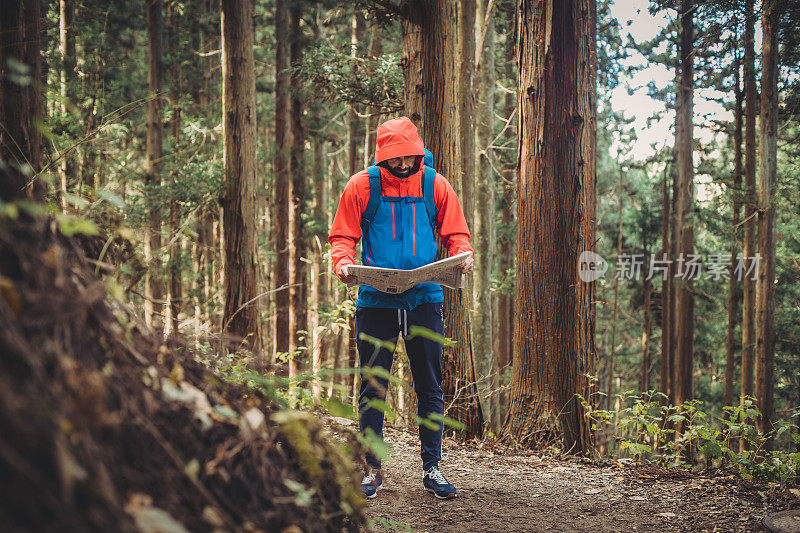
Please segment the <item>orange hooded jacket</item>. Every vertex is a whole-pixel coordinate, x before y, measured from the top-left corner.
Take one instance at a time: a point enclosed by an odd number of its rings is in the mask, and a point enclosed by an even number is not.
[[[329,235],[333,267],[337,276],[344,265],[355,264],[355,246],[361,238],[362,217],[370,198],[370,183],[366,169],[351,177],[342,195]],[[437,173],[434,182],[434,200],[437,210],[437,229],[451,256],[460,253],[473,250],[469,242],[470,234],[458,199],[451,185],[442,175]],[[424,154],[424,147],[415,125],[405,116],[382,123],[377,132],[376,163],[397,157]],[[401,197],[421,197],[424,170],[421,166],[416,173],[406,178],[398,178],[385,169],[381,167],[382,192],[384,196]]]

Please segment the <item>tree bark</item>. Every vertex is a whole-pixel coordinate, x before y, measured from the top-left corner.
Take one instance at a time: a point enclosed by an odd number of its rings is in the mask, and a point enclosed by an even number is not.
[[[290,58],[288,44],[289,11],[284,0],[276,0],[275,23],[276,54],[275,59],[275,154],[274,158],[275,224],[274,231],[276,256],[274,266],[275,288],[275,328],[274,332],[275,352],[272,357],[276,359],[279,353],[289,353],[290,343],[289,310],[290,306],[289,269],[290,260],[289,249],[290,175],[289,152],[289,76]]]
[[[578,276],[578,259],[582,251],[595,249],[596,64],[596,6],[594,0],[576,0],[538,4],[517,0],[516,7],[519,129],[518,160],[517,278],[514,336],[514,361],[510,404],[503,430],[504,437],[527,446],[560,437],[568,453],[587,453],[593,437],[578,395],[591,402],[592,394],[591,376],[595,367],[594,320],[594,283],[584,283]]]
[[[145,166],[145,184],[152,191],[161,186],[163,150],[163,128],[161,120],[163,32],[163,9],[161,0],[148,0],[147,7],[148,51],[147,148],[147,156]],[[149,217],[149,225],[145,235],[144,250],[147,269],[145,276],[145,300],[144,305],[145,321],[148,326],[155,326],[154,315],[161,314],[162,307],[161,300],[163,296],[161,278],[161,213],[158,205],[151,203]]]
[[[490,159],[489,146],[493,139],[495,67],[494,20],[490,12],[485,31],[485,37],[482,50],[478,50],[477,54],[483,57],[476,75],[477,83],[477,104],[480,110],[474,145],[478,148],[476,166],[479,172],[475,181],[475,219],[474,232],[475,254],[474,293],[475,309],[473,334],[476,371],[482,379],[479,388],[483,411],[493,422],[492,427],[495,432],[500,428],[497,413],[499,405],[491,400],[498,397],[492,392],[498,388],[498,370],[494,354],[493,324],[494,320],[494,299],[491,284],[494,274],[496,252],[495,201],[495,177]],[[479,0],[476,18],[482,26],[486,17],[487,0]]]
[[[424,143],[434,154],[434,167],[449,180],[459,198],[463,198],[461,136],[459,115],[460,107],[455,44],[457,40],[456,7],[452,0],[427,1],[415,0],[408,3],[407,17],[402,21],[404,52],[403,64],[406,88],[405,112],[419,127]],[[482,433],[483,417],[477,390],[468,314],[463,290],[446,290],[444,294],[445,334],[456,342],[455,347],[445,347],[442,364],[444,403],[451,408],[446,414],[466,425],[461,435],[468,438]]]
[[[257,296],[256,253],[256,184],[255,167],[256,145],[256,112],[253,43],[253,0],[221,0],[221,32],[222,48],[224,165],[226,170],[226,184],[223,205],[223,220],[225,236],[225,308],[223,318],[223,331],[241,337],[255,350],[260,344],[259,304]]]
[[[756,252],[756,147],[755,143],[756,131],[756,110],[758,106],[758,96],[755,83],[754,23],[753,0],[745,0],[744,73],[745,99],[745,201],[744,223],[745,231],[743,257],[745,262],[754,257]],[[755,314],[755,282],[750,275],[743,275],[742,334],[742,361],[740,402],[743,403],[747,397],[752,397],[754,393]],[[746,443],[742,440],[739,447]]]
[[[680,75],[677,119],[680,123],[676,140],[678,147],[678,166],[680,182],[677,200],[678,232],[678,255],[686,260],[694,253],[694,226],[696,218],[694,212],[693,121],[693,60],[694,56],[693,43],[693,0],[681,0],[679,12],[680,24]],[[686,275],[685,265],[682,276],[676,279],[675,290],[677,309],[675,320],[677,342],[675,348],[675,403],[678,407],[692,398],[694,311],[694,299],[692,291],[692,279]],[[676,428],[676,432],[680,433],[682,428],[680,423]]]
[[[33,175],[41,170],[42,150],[42,135],[37,123],[42,118],[42,91],[38,82],[41,78],[41,63],[40,2],[32,0],[8,0],[0,4],[0,99],[0,123],[3,127],[0,131],[0,161],[6,164],[0,165],[0,200],[10,201],[28,196],[36,200],[43,200],[45,190],[38,181],[32,181]],[[26,72],[18,71],[8,63],[12,59],[25,66]],[[27,76],[28,81],[17,81]]]
[[[302,83],[298,76],[292,75],[291,80],[290,119],[291,142],[290,161],[291,173],[292,209],[290,215],[290,226],[292,233],[290,245],[290,256],[292,265],[290,269],[291,303],[289,316],[290,342],[290,357],[289,373],[293,377],[301,367],[300,354],[304,353],[300,349],[306,334],[300,333],[308,330],[307,305],[307,272],[306,263],[307,245],[305,235],[305,226],[302,215],[306,207],[306,170],[304,158],[305,146],[305,134],[303,121],[304,105],[302,92]],[[292,66],[297,68],[301,64],[305,40],[300,25],[302,14],[301,5],[297,2],[292,2],[290,9],[290,30],[291,34],[290,57]]]
[[[760,166],[758,233],[758,249],[761,255],[756,290],[756,396],[761,413],[756,426],[764,435],[769,434],[764,450],[770,451],[774,443],[773,426],[775,415],[774,399],[775,305],[775,219],[776,215],[775,196],[777,185],[778,57],[778,37],[781,3],[776,0],[765,0],[762,12],[762,61],[760,120]]]

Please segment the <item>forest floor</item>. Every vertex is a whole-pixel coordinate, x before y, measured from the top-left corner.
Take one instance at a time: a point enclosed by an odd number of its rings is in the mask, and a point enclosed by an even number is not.
[[[797,489],[753,485],[733,477],[709,477],[684,471],[666,470],[649,465],[615,462],[594,463],[578,459],[555,459],[529,453],[506,453],[481,443],[459,445],[450,439],[444,439],[442,470],[459,491],[457,499],[441,501],[423,489],[417,436],[387,427],[384,437],[392,449],[389,461],[384,464],[384,487],[375,499],[368,501],[367,515],[373,522],[371,531],[460,532],[596,532],[655,531],[660,533],[684,531],[733,532],[767,531],[760,522],[764,516],[773,512],[800,508]]]

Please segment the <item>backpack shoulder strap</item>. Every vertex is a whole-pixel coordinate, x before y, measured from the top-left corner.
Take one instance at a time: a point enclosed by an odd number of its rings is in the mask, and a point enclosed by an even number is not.
[[[429,166],[425,166],[424,169],[423,196],[424,202],[432,228],[436,227],[438,215],[435,203],[434,194],[434,183],[436,174],[436,170]]]
[[[362,226],[366,229],[372,222],[380,204],[382,194],[380,168],[377,166],[371,166],[367,168],[370,184],[370,197],[366,208],[362,215]]]

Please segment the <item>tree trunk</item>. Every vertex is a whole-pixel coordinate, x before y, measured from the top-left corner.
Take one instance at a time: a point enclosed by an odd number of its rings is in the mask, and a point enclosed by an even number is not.
[[[69,85],[73,80],[74,75],[76,51],[73,25],[75,4],[73,0],[60,0],[59,17],[59,48],[62,64],[60,80],[61,113],[65,116],[69,113],[73,95]],[[63,213],[66,209],[65,195],[68,190],[68,185],[74,178],[75,167],[73,154],[65,153],[61,161],[60,168],[61,179],[60,190],[60,205]]]
[[[358,130],[360,121],[358,115],[355,104],[351,104],[348,109],[348,172],[350,176],[354,175],[359,169],[358,147],[359,143],[359,137]],[[358,7],[354,7],[351,22],[351,58],[357,58],[357,45],[361,41],[363,30],[359,15]]]
[[[505,158],[501,184],[503,193],[501,217],[505,234],[499,239],[499,268],[502,276],[508,276],[514,267],[516,252],[515,246],[516,238],[511,232],[515,226],[516,188],[516,154],[511,162],[512,157]],[[511,296],[500,291],[498,298],[497,366],[502,374],[512,364],[513,350],[513,290]],[[509,122],[505,137],[507,141],[516,141],[516,122],[513,118],[516,107],[516,91],[505,93],[504,100],[504,114]],[[512,81],[516,78],[515,66],[516,62],[515,37],[514,33],[508,33],[504,47],[505,61],[505,78]],[[500,427],[508,404],[508,394],[505,390],[497,395],[497,402],[501,407],[494,425]],[[515,15],[513,10],[506,10],[507,26],[514,29]]]
[[[666,392],[669,404],[675,405],[675,374],[677,343],[677,329],[676,325],[677,315],[677,292],[676,277],[678,273],[676,261],[678,254],[679,238],[678,219],[678,199],[680,187],[680,175],[678,167],[678,150],[676,145],[673,149],[673,155],[674,163],[671,170],[672,184],[671,202],[669,207],[670,213],[670,261],[668,269],[669,307],[669,313],[668,334],[670,338],[670,350],[667,355],[668,377],[668,387]],[[679,120],[676,112],[676,122],[675,127],[677,132],[679,128]]]
[[[311,307],[309,315],[309,331],[313,333],[313,338],[311,351],[312,357],[312,370],[317,377],[327,359],[327,346],[330,335],[326,324],[322,324],[320,318],[320,308],[328,306],[328,300],[327,279],[330,273],[325,268],[323,256],[325,249],[327,221],[326,208],[328,201],[328,185],[323,166],[325,140],[319,136],[313,140],[314,156],[313,172],[314,188],[314,219],[319,230],[315,236],[313,247],[313,258],[310,277]],[[318,376],[313,383],[312,389],[315,397],[320,397],[321,391],[321,382]]]
[[[145,166],[145,184],[152,191],[161,186],[161,179],[163,152],[163,128],[161,120],[163,28],[162,0],[148,0],[147,7],[148,51],[147,148],[147,156]],[[147,269],[145,276],[145,300],[144,305],[145,321],[148,326],[155,326],[154,315],[162,312],[161,300],[163,296],[161,274],[161,216],[159,206],[151,202],[148,227],[145,235],[144,250]]]
[[[376,142],[377,128],[380,122],[381,115],[379,107],[370,107],[368,116],[366,120],[364,155],[365,168],[373,164],[376,146]],[[380,33],[380,26],[376,21],[372,27],[370,54],[371,58],[379,58],[382,54],[382,41]]]
[[[253,0],[221,0],[221,34],[222,46],[224,166],[226,170],[226,184],[223,205],[223,220],[225,235],[225,307],[223,319],[223,331],[244,338],[254,350],[260,346],[259,303],[257,299],[256,248],[256,183],[255,168],[256,146],[256,114],[253,42]]]
[[[739,299],[736,293],[737,284],[735,274],[738,248],[737,244],[738,236],[739,217],[741,204],[742,166],[742,120],[743,94],[741,87],[739,69],[740,60],[737,54],[734,65],[735,92],[734,124],[734,171],[731,189],[733,198],[732,205],[732,226],[730,264],[729,268],[728,317],[726,345],[725,391],[724,406],[733,406],[733,395],[735,368],[734,356],[736,348],[735,335],[736,319]],[[724,415],[727,419],[727,410]]]
[[[178,334],[183,295],[182,286],[182,239],[179,234],[181,224],[179,204],[176,199],[171,199],[169,211],[169,232],[170,236],[169,259],[168,309],[169,320],[165,327],[165,333]],[[181,114],[180,99],[183,91],[182,66],[177,65],[176,78],[173,82],[173,88],[171,96],[172,114],[170,126],[173,143],[174,155],[177,161],[178,153]],[[171,12],[171,22],[173,42],[173,50],[177,50],[179,46],[179,39],[177,35],[179,27],[174,21],[175,13]],[[174,190],[177,190],[178,176],[178,169],[172,171],[170,176]]]
[[[474,190],[476,163],[475,158],[475,138],[474,134],[476,123],[475,117],[476,105],[475,83],[476,41],[475,43],[476,0],[459,0],[457,4],[458,20],[458,37],[457,60],[459,79],[459,95],[460,106],[459,113],[462,162],[461,176],[462,190],[461,201],[468,227],[474,228]]]
[[[290,123],[291,139],[291,173],[292,209],[290,215],[290,226],[292,233],[290,248],[290,255],[292,266],[290,270],[291,304],[289,316],[290,342],[290,350],[291,356],[289,368],[290,376],[294,376],[300,367],[301,344],[305,334],[297,333],[308,329],[307,308],[307,272],[306,263],[307,245],[305,235],[305,226],[302,219],[302,214],[305,210],[306,182],[306,170],[304,161],[305,143],[305,134],[303,122],[304,105],[302,92],[302,83],[298,76],[292,75],[291,82]],[[290,8],[290,30],[291,34],[290,55],[292,67],[297,67],[301,64],[305,40],[300,25],[302,14],[300,3],[294,2]]]
[[[660,392],[666,396],[661,399],[661,404],[667,404],[669,399],[672,366],[670,361],[671,347],[671,341],[670,326],[672,318],[671,312],[671,296],[670,292],[671,282],[669,265],[672,263],[667,263],[667,277],[662,274],[661,295],[661,347]],[[670,238],[671,202],[668,184],[668,176],[667,167],[664,171],[662,187],[662,241],[661,256],[663,260],[671,257]],[[674,165],[668,163],[668,168],[673,169]]]
[[[495,201],[495,176],[489,157],[489,146],[493,138],[495,69],[494,20],[490,13],[486,26],[483,50],[477,51],[482,57],[477,74],[477,100],[480,111],[474,146],[478,148],[476,165],[478,172],[475,187],[475,221],[474,232],[475,254],[474,293],[475,309],[473,334],[476,369],[481,381],[479,389],[483,410],[492,421],[499,422],[496,413],[499,407],[492,399],[497,397],[492,392],[498,388],[498,369],[495,364],[493,331],[494,315],[494,300],[490,285],[493,278],[496,254]],[[483,27],[486,16],[486,0],[479,0],[476,18]],[[498,431],[499,425],[493,424],[493,431]]]
[[[594,0],[572,0],[534,5],[524,0],[516,1],[519,130],[518,161],[517,282],[515,305],[514,358],[510,407],[503,428],[504,437],[528,446],[560,436],[568,453],[587,453],[593,437],[578,395],[591,402],[593,388],[587,376],[594,374],[595,358],[594,331],[594,284],[581,281],[578,274],[578,259],[583,250],[593,250],[595,244],[596,62],[596,6]]]
[[[607,367],[607,378],[605,404],[607,409],[611,409],[612,401],[614,394],[614,388],[613,383],[616,346],[616,339],[617,323],[619,303],[619,284],[620,280],[618,276],[614,279],[614,294],[611,327],[611,337],[609,357]],[[623,207],[622,192],[623,194],[623,186],[622,182],[623,174],[622,168],[620,167],[616,194],[618,202],[617,241],[617,256],[618,260],[622,253],[622,233],[623,225],[622,221]]]
[[[39,80],[41,76],[41,61],[40,2],[31,0],[8,0],[0,4],[0,99],[0,123],[3,127],[0,131],[0,161],[6,164],[0,165],[0,200],[9,201],[29,196],[36,200],[43,200],[45,190],[38,181],[31,182],[33,174],[41,170],[42,150],[42,138],[38,123],[42,116],[42,90],[37,82],[22,84],[14,80],[20,75],[8,63],[11,57],[28,68],[27,73],[31,80]]]
[[[745,217],[744,221],[745,233],[743,251],[743,258],[746,263],[755,256],[756,250],[756,147],[755,143],[756,111],[758,104],[758,96],[755,83],[754,23],[753,0],[745,0],[744,73],[745,99]],[[754,390],[755,315],[755,282],[750,275],[743,275],[742,334],[742,361],[740,402],[744,402],[745,398],[753,396]],[[740,447],[744,446],[745,442],[741,440]]]
[[[408,3],[408,16],[402,22],[404,53],[403,64],[406,88],[405,113],[419,126],[424,143],[434,154],[434,167],[449,179],[458,197],[463,199],[461,139],[463,134],[459,117],[460,106],[455,44],[457,37],[456,13],[454,1],[448,0],[421,1],[415,0]],[[468,314],[463,290],[446,290],[444,294],[445,326],[446,335],[456,342],[456,346],[445,348],[442,364],[443,385],[445,404],[451,408],[446,414],[466,425],[461,435],[468,438],[482,434],[483,419],[476,383]]]
[[[647,276],[643,276],[643,289],[644,293],[643,316],[642,353],[639,388],[641,394],[645,394],[649,389],[650,354],[649,351],[649,341],[651,333],[651,302],[652,288],[651,279]],[[649,254],[646,248],[643,259],[643,264],[648,265]]]
[[[678,164],[680,183],[677,200],[678,232],[678,256],[688,259],[694,250],[694,228],[695,220],[693,200],[694,196],[693,139],[693,22],[692,18],[693,10],[692,0],[681,0],[679,13],[680,21],[680,75],[677,119],[680,123],[677,141],[678,149]],[[686,276],[687,271],[685,265],[681,277],[676,279],[675,290],[677,309],[675,320],[677,342],[675,348],[675,403],[678,407],[692,398],[693,343],[694,323],[694,301],[691,276]],[[682,425],[676,427],[677,434],[681,433]]]
[[[764,434],[772,433],[775,414],[774,402],[775,300],[775,220],[776,214],[775,199],[777,184],[778,58],[778,34],[781,6],[777,0],[765,0],[762,12],[762,61],[760,120],[760,143],[761,149],[760,166],[758,233],[758,248],[762,259],[758,269],[756,317],[756,396],[761,414],[756,427]],[[765,450],[770,451],[775,437],[771,434],[766,443]]]
[[[275,352],[273,359],[280,353],[287,354],[290,348],[289,310],[290,306],[289,273],[290,256],[289,251],[290,172],[289,159],[289,76],[290,58],[288,44],[289,13],[285,0],[276,0],[275,29],[276,48],[275,65],[275,154],[274,158],[275,224],[274,229],[276,258],[274,264],[275,292],[275,328],[274,332]]]

